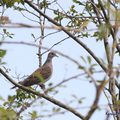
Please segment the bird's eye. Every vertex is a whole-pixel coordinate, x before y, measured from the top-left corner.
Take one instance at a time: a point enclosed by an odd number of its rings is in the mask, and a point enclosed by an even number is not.
[[[51,54],[54,55],[54,53]]]

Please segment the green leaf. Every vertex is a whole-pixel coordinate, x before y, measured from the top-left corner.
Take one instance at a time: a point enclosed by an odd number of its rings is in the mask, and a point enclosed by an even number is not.
[[[80,57],[85,64],[86,62],[86,61],[84,57],[82,56],[80,56]]]
[[[31,114],[31,119],[34,120],[38,117],[38,115],[36,111],[29,112],[30,116]]]
[[[79,104],[83,103],[83,99],[84,100],[87,98],[83,97],[79,99],[78,102]]]
[[[80,5],[84,5],[82,1],[81,3],[80,0],[72,0],[73,2]]]
[[[7,32],[6,29],[3,29],[3,31],[6,35]]]
[[[76,99],[78,99],[76,95],[74,94],[72,94],[72,97]]]
[[[3,33],[7,36],[5,37],[13,38],[13,36],[14,34],[9,32],[5,29],[3,29]]]
[[[55,112],[60,112],[61,108],[59,108],[53,107],[52,111]]]
[[[13,7],[15,3],[19,3],[24,4],[24,1],[22,0],[2,0],[2,2],[0,2],[1,7],[2,5],[6,5],[7,8],[12,7]]]
[[[3,97],[1,96],[0,95],[0,100],[3,101],[5,101]]]
[[[6,52],[6,50],[0,49],[0,58],[3,58],[5,56]]]
[[[97,66],[97,64],[92,64],[91,66],[92,68]]]
[[[103,38],[108,37],[110,36],[110,34],[109,25],[107,23],[105,24],[98,25],[98,31],[94,32],[93,37],[96,37],[97,42],[99,40],[105,39]],[[106,35],[106,33],[107,33],[107,34]]]
[[[119,107],[120,105],[120,100],[117,100],[116,103]]]
[[[0,107],[0,120],[15,120],[16,118],[16,112],[14,110],[10,109],[5,109],[2,107]]]
[[[92,60],[90,56],[87,56],[88,63],[89,63],[90,65]]]
[[[15,95],[13,96],[8,96],[8,101],[11,103],[13,103],[15,99],[16,96]]]
[[[72,5],[70,9],[70,12],[73,14],[78,12],[75,10],[75,5]]]
[[[18,6],[14,6],[14,8],[13,6],[14,10],[23,11],[25,11],[25,9]]]
[[[85,68],[84,66],[79,66],[78,68],[82,70],[86,69]]]

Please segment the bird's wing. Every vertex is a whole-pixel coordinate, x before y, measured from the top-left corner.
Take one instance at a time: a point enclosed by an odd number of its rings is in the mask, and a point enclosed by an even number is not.
[[[44,65],[46,66],[44,66],[41,68],[40,73],[45,81],[47,81],[49,78],[50,80],[50,78],[52,74],[52,67],[50,66]]]
[[[29,76],[24,80],[19,83],[25,86],[29,86],[37,84],[46,82],[50,77],[52,73],[52,71],[50,67],[48,66],[41,66],[43,67],[39,68],[35,71]]]

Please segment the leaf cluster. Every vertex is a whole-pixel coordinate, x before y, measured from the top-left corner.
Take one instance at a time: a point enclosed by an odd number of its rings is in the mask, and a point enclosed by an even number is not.
[[[24,0],[1,0],[0,2],[0,6],[6,6],[8,8],[13,7],[15,3],[16,3],[20,4],[18,3],[24,4]]]

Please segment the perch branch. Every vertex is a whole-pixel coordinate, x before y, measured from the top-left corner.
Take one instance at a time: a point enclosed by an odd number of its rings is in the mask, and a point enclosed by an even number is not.
[[[49,96],[42,93],[39,93],[34,90],[28,88],[21,85],[17,83],[10,77],[0,68],[0,73],[9,81],[17,87],[18,87],[23,90],[29,93],[31,93],[35,95],[43,98],[47,100],[48,101],[49,101],[54,104],[65,109],[69,111],[78,117],[82,119],[84,119],[84,116],[78,112],[73,108],[67,105],[66,105],[63,103],[57,100],[52,97]]]

